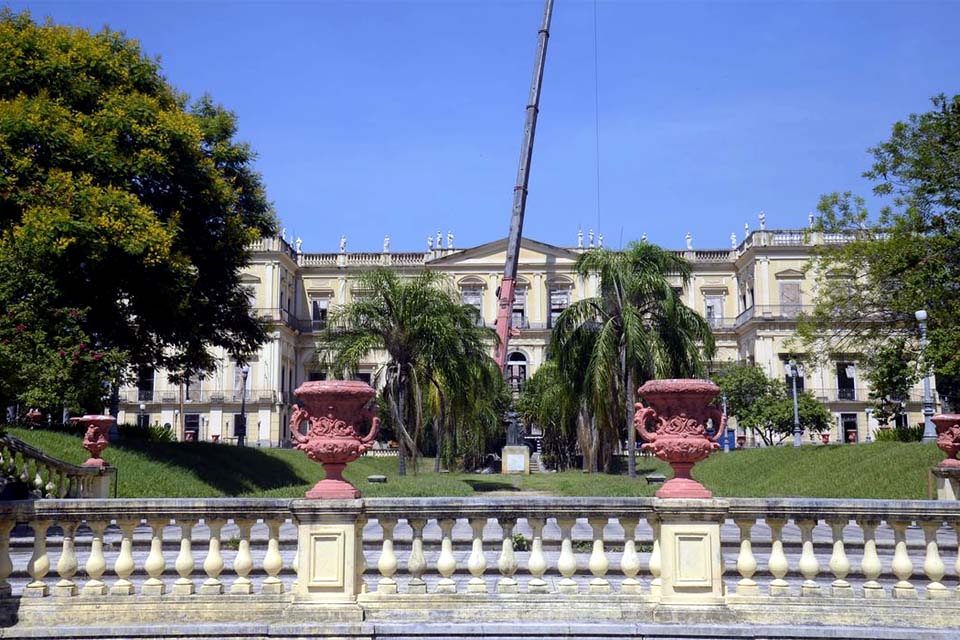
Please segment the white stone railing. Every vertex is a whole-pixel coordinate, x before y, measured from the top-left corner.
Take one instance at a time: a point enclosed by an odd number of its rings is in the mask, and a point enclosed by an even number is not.
[[[960,502],[774,499],[662,500],[643,498],[376,498],[354,501],[260,500],[46,500],[0,504],[0,600],[19,625],[99,624],[81,617],[92,602],[110,606],[110,624],[142,624],[199,616],[209,624],[252,619],[276,624],[296,619],[348,622],[499,622],[533,614],[541,621],[681,621],[689,610],[701,619],[751,625],[891,625],[931,629],[953,628],[960,609],[958,594]]]
[[[37,497],[56,498],[107,498],[115,480],[116,469],[109,467],[87,467],[75,465],[56,459],[10,435],[0,436],[0,474],[11,480],[18,480],[25,484],[30,492]]]

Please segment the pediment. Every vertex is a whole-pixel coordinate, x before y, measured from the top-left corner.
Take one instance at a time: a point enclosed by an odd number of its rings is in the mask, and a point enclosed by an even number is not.
[[[501,269],[506,260],[507,240],[506,238],[441,257],[427,262],[429,266],[488,265],[497,269]],[[578,254],[572,251],[523,237],[521,241],[519,260],[520,264],[567,264],[571,265],[576,262]]]
[[[805,279],[805,274],[801,271],[792,268],[780,271],[774,274],[776,279]]]

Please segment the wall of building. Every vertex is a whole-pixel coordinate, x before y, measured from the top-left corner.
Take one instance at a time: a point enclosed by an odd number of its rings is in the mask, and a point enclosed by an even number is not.
[[[214,353],[219,366],[191,389],[169,383],[165,372],[157,372],[151,394],[132,386],[122,389],[119,422],[171,425],[182,438],[186,429],[195,427],[199,439],[234,442],[237,417],[243,410],[248,417],[247,441],[254,445],[277,446],[289,441],[288,418],[295,399],[292,392],[301,382],[327,374],[314,335],[323,327],[322,312],[350,302],[363,293],[356,286],[357,275],[376,266],[387,266],[408,275],[427,268],[447,275],[456,291],[464,292],[464,301],[478,304],[484,323],[492,327],[496,318],[497,292],[505,259],[506,240],[464,249],[434,247],[425,252],[298,254],[283,238],[262,239],[254,248],[253,261],[241,277],[257,313],[272,323],[271,339],[250,359],[245,393],[241,393],[240,369],[225,353]],[[805,363],[793,341],[797,314],[812,305],[813,277],[806,269],[812,247],[824,240],[817,233],[759,230],[748,235],[736,248],[678,251],[693,264],[693,276],[686,285],[676,280],[686,304],[703,315],[712,324],[718,344],[713,366],[739,361],[756,363],[772,377],[786,379],[788,359],[794,358],[803,365],[803,386],[824,402],[837,421],[830,439],[835,442],[846,439],[845,423],[856,424],[856,440],[866,439],[878,427],[867,411],[867,391],[854,353],[844,359],[843,371],[851,373],[853,379],[839,380],[836,362],[825,368]],[[551,330],[551,289],[569,291],[569,303],[597,294],[597,276],[580,277],[573,268],[584,247],[562,248],[524,238],[519,257],[518,289],[526,297],[520,334],[511,341],[511,351],[524,355],[526,377],[533,375],[545,359]],[[360,374],[375,384],[386,355],[372,352],[360,367]],[[907,402],[910,424],[922,421],[919,386]]]

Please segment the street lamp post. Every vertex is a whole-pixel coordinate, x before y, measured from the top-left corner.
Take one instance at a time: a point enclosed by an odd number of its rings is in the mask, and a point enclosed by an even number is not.
[[[729,452],[730,448],[730,443],[726,433],[724,433],[722,437],[723,439],[723,452]],[[722,394],[722,407],[723,415],[726,416],[727,414],[727,398],[726,394]],[[720,430],[720,425],[717,425],[717,429]]]
[[[934,412],[931,391],[930,375],[925,356],[925,352],[928,345],[927,334],[927,312],[924,310],[919,310],[914,313],[919,325],[921,337],[921,356],[923,358],[923,369],[924,373],[923,382],[923,405],[924,427],[922,440],[925,442],[932,442],[936,440],[936,431],[932,419]]]
[[[237,446],[244,446],[246,434],[246,409],[245,405],[246,391],[246,384],[250,368],[248,364],[244,364],[241,368],[242,379],[241,396],[241,410],[239,422],[236,426]]]
[[[145,412],[147,406],[142,401],[139,405],[138,425],[142,427],[145,426],[144,423],[143,416]]]
[[[797,391],[797,364],[795,360],[791,359],[789,365],[792,383],[793,408],[794,414],[794,427],[793,431],[794,441],[794,447],[802,447],[802,431],[799,419]]]

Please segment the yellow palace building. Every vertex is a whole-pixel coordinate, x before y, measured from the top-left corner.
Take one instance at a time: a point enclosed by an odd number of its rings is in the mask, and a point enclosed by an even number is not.
[[[454,248],[452,233],[443,238],[438,233],[421,252],[393,252],[386,237],[382,252],[350,252],[343,237],[337,253],[302,253],[299,241],[289,242],[281,237],[263,239],[254,246],[252,261],[241,276],[256,314],[272,322],[271,339],[251,358],[246,371],[221,352],[216,369],[203,378],[180,385],[169,384],[165,371],[140,371],[137,382],[121,390],[119,422],[170,425],[180,438],[233,442],[241,410],[247,417],[247,445],[284,446],[289,442],[289,413],[295,398],[291,392],[304,381],[322,379],[327,375],[317,358],[317,332],[325,327],[328,311],[363,294],[357,287],[356,275],[381,265],[405,275],[432,269],[448,275],[464,303],[478,307],[485,323],[492,327],[496,316],[497,290],[505,259],[506,239],[468,248]],[[804,269],[815,244],[844,242],[844,237],[801,230],[759,229],[725,249],[694,249],[688,233],[685,249],[676,251],[691,262],[694,276],[681,291],[686,304],[704,316],[713,328],[718,346],[714,366],[733,361],[756,363],[772,377],[788,378],[789,340],[795,333],[797,315],[811,304],[812,281]],[[513,324],[520,332],[510,343],[507,378],[517,391],[545,360],[552,325],[570,303],[596,294],[597,276],[580,277],[573,269],[579,253],[603,243],[602,236],[578,233],[575,245],[562,248],[526,238],[522,240]],[[801,365],[796,383],[822,401],[836,418],[830,442],[860,441],[872,436],[878,425],[868,409],[866,384],[859,369],[858,354],[851,353],[825,366]],[[373,354],[360,368],[359,377],[375,385],[383,354]],[[906,400],[910,424],[920,423],[922,394],[918,386]]]

